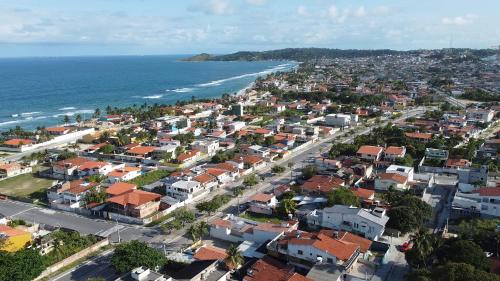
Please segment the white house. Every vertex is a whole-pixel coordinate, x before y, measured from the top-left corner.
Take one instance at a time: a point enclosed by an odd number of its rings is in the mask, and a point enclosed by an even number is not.
[[[405,190],[409,188],[408,181],[408,177],[402,175],[397,173],[381,173],[379,174],[378,174],[374,184],[376,190],[388,190],[391,186],[398,190]]]
[[[249,198],[250,205],[248,210],[251,212],[261,214],[270,215],[273,213],[273,209],[275,208],[278,203],[278,201],[274,195],[270,194],[258,193]]]
[[[395,173],[399,174],[408,178],[408,181],[413,181],[414,172],[414,168],[412,167],[396,165],[391,165],[386,169],[386,173]]]
[[[383,147],[373,146],[368,145],[364,145],[359,148],[356,155],[362,159],[369,161],[377,161],[380,159],[383,152]]]
[[[296,221],[282,222],[281,224],[265,223],[261,223],[239,217],[230,214],[221,219],[215,219],[210,222],[210,236],[222,240],[232,242],[239,242],[248,241],[262,243],[274,239],[282,234],[293,230],[297,230],[298,226],[298,222]]]
[[[311,264],[322,263],[337,265],[349,269],[357,260],[360,255],[360,247],[358,244],[340,240],[326,235],[322,233],[311,233],[297,230],[282,235],[275,240],[270,242],[267,246],[269,251],[283,255],[293,264],[299,264],[303,267]]]
[[[458,217],[476,215],[478,214],[487,217],[500,217],[500,186],[498,185],[494,187],[483,187],[478,189],[466,190],[459,185],[459,189],[454,196],[452,203],[452,215]]]
[[[325,116],[325,123],[330,126],[348,127],[355,123],[351,115],[347,114],[329,114]]]
[[[400,158],[404,157],[406,153],[406,149],[404,146],[400,147],[394,146],[388,146],[384,151],[384,158],[387,160],[394,161],[398,158]]]
[[[444,150],[431,148],[426,148],[425,153],[425,157],[427,158],[434,159],[447,160],[449,156],[449,152],[448,150]]]
[[[383,234],[385,230],[385,226],[389,219],[389,218],[386,214],[385,209],[377,208],[371,211],[366,209],[343,205],[335,205],[332,207],[313,211],[306,216],[308,225],[312,227],[321,228],[321,227],[339,230],[343,230],[359,234],[371,240],[378,240]]]
[[[141,168],[128,166],[124,166],[124,167],[116,169],[107,174],[110,183],[114,183],[118,182],[127,181],[131,180],[141,175],[142,173]]]
[[[271,149],[267,148],[268,147],[263,147],[259,145],[251,145],[253,146],[249,146],[247,150],[248,154],[253,155],[260,156],[258,157],[266,158],[270,156]]]
[[[205,154],[210,155],[214,155],[219,149],[219,140],[217,139],[206,139],[202,140],[197,140],[192,143],[191,146],[193,149],[198,150]]]
[[[102,161],[87,161],[81,165],[77,168],[78,176],[80,177],[84,177],[94,175],[106,175],[110,173],[113,169],[113,165],[110,163]]]
[[[167,196],[172,197],[181,201],[192,199],[197,196],[204,192],[205,190],[199,182],[192,180],[180,180],[175,182],[170,185],[166,185],[166,190]]]
[[[484,122],[491,122],[495,115],[495,111],[488,109],[468,109],[466,112],[467,119],[475,121]]]

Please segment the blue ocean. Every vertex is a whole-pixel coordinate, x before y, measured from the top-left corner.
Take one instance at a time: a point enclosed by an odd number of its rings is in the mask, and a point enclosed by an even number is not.
[[[277,71],[287,71],[294,67],[295,63],[280,61],[236,62],[183,62],[178,60],[185,56],[116,56],[112,57],[73,57],[0,59],[0,131],[16,126],[20,126],[26,129],[32,129],[38,126],[48,126],[62,123],[65,115],[73,117],[79,114],[85,118],[90,117],[97,106],[103,110],[107,106],[122,106],[147,103],[172,104],[179,100],[189,100],[193,96],[200,98],[218,97],[225,93],[234,93],[246,87],[258,77]]]

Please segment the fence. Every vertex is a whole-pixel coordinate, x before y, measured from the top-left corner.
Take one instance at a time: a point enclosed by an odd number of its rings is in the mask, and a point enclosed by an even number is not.
[[[46,268],[38,277],[33,280],[37,281],[42,279],[75,262],[78,260],[86,257],[93,253],[97,252],[102,247],[109,245],[109,240],[106,238],[79,252],[74,254],[67,258],[53,265]]]

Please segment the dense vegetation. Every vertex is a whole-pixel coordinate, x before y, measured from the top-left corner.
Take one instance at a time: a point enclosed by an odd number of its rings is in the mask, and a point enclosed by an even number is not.
[[[391,187],[385,195],[384,194],[386,200],[391,206],[388,213],[389,219],[387,227],[399,230],[403,233],[408,233],[420,228],[423,227],[427,220],[431,219],[432,213],[432,207],[428,204],[416,196],[413,195],[408,192],[404,192],[396,191]]]
[[[129,181],[129,183],[135,184],[136,185],[140,187],[150,184],[151,184],[163,178],[167,177],[170,173],[169,171],[163,170],[155,170],[146,173],[140,176]]]
[[[161,267],[167,263],[165,256],[160,252],[154,249],[149,247],[146,243],[133,240],[133,241],[121,244],[117,246],[114,252],[111,262],[113,266],[117,272],[124,273],[128,272],[133,269],[141,266],[145,266],[152,269],[156,269],[157,267]]]
[[[467,89],[464,94],[461,95],[460,98],[469,100],[485,102],[499,102],[500,100],[500,94],[487,92],[480,89]]]

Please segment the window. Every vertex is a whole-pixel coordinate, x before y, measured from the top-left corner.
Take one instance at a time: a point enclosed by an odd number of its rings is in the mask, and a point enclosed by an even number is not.
[[[327,258],[327,262],[329,263],[333,263],[333,259],[331,258]]]
[[[303,251],[302,250],[298,250],[297,252],[299,255],[303,255]]]
[[[482,205],[481,208],[481,210],[488,210],[488,206],[486,205]]]

